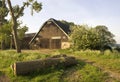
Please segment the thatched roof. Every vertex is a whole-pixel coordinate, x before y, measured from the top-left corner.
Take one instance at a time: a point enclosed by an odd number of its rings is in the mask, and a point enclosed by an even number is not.
[[[72,31],[70,31],[70,26],[62,22],[52,18],[51,18],[45,22],[41,27],[38,32],[38,33],[36,33],[34,37],[32,39],[29,44],[31,44],[33,41],[37,36],[43,27],[49,22],[51,22],[55,24],[61,31],[63,31],[64,34],[69,38],[68,34]]]

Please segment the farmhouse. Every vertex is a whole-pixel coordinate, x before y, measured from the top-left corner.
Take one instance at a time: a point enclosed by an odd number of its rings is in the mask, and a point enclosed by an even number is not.
[[[50,49],[62,49],[69,48],[70,46],[70,44],[68,40],[69,40],[69,35],[68,35],[70,32],[70,27],[67,25],[59,21],[52,18],[48,20],[43,24],[38,32],[39,33],[36,33],[34,37],[32,39],[29,44],[31,49],[37,49],[41,48]]]

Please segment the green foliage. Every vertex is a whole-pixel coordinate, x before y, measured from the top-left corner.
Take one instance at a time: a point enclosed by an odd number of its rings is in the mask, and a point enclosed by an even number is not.
[[[6,46],[4,47],[8,47],[10,43],[11,35],[10,37],[11,33],[11,27],[10,29],[11,24],[9,23],[7,23],[3,25],[2,26],[0,29],[0,41],[1,45],[3,41],[4,42]],[[2,49],[2,46],[1,47]]]
[[[100,44],[104,45],[113,44],[115,43],[115,40],[113,39],[114,35],[110,32],[106,26],[100,25],[98,26],[95,27],[95,28],[99,38],[100,38]]]
[[[11,22],[7,22],[6,24],[2,25],[2,27],[0,29],[0,42],[1,44],[4,40],[5,46],[4,44],[5,48],[10,48],[11,39],[13,39],[11,27],[12,26]],[[28,29],[28,27],[26,26],[19,26],[23,23],[19,23],[18,25],[18,29],[17,27],[18,31],[17,29],[18,35],[19,40],[22,40],[24,38],[25,34],[25,33]]]
[[[33,11],[37,12],[37,13],[41,11],[42,7],[42,3],[37,2],[39,1],[33,0],[29,0],[28,2],[24,2],[24,3],[27,7],[30,6],[31,6],[31,15],[33,15]]]
[[[86,25],[76,25],[78,26],[73,26],[72,29],[71,36],[70,34],[71,40],[71,42],[74,44],[72,45],[74,49],[84,49],[82,50],[89,49],[99,49],[103,48],[104,45],[107,45],[115,43],[115,40],[113,39],[114,35],[109,31],[108,30],[106,26],[97,26],[94,28],[92,28]]]
[[[71,34],[71,40],[73,43],[73,47],[76,49],[93,49],[97,46],[95,45],[98,44],[98,42],[99,38],[98,38],[96,33],[94,29],[92,28],[87,27],[89,26],[83,25],[82,26],[72,27],[73,29],[72,28],[73,32]]]
[[[19,17],[23,16],[24,13],[23,13],[26,7],[30,7],[31,5],[32,9],[32,13],[33,15],[33,10],[34,10],[38,13],[42,8],[42,4],[37,2],[37,0],[29,0],[25,2],[23,2],[22,6],[18,5],[15,5],[15,7],[12,6],[11,1],[12,0],[6,0],[8,5],[8,7],[10,11],[9,10],[11,17],[12,21],[12,25],[11,29],[12,27],[13,37],[14,41],[16,50],[18,53],[21,53],[21,49],[20,46],[22,45],[19,45],[19,41],[18,36],[17,34],[20,34],[18,35],[22,36],[21,33],[18,33],[17,32],[18,24],[17,26],[18,22],[19,21],[17,21]]]
[[[42,4],[37,2],[36,0],[35,2],[33,2],[32,6],[35,11],[38,12],[42,9]]]
[[[25,32],[29,31],[28,30],[28,27],[26,26],[22,26],[24,27],[19,27],[18,30],[18,36],[19,40],[22,40],[25,36]]]
[[[5,4],[5,0],[1,0],[3,1],[0,0],[0,12],[0,16],[4,17],[7,16],[8,12],[8,10]]]
[[[7,35],[7,32],[9,36],[11,30],[10,26],[11,28],[11,24],[9,23],[7,23],[3,25],[0,29],[0,33],[4,33],[2,34],[6,33]]]
[[[4,16],[5,15],[6,17],[7,11],[6,13],[7,9],[3,8],[0,7],[0,16]]]
[[[24,15],[24,12],[23,12],[25,8],[26,7],[30,7],[31,5],[32,10],[31,8],[32,14],[33,16],[33,10],[38,13],[41,11],[42,7],[42,3],[40,3],[35,0],[28,0],[30,1],[23,2],[23,6],[19,7],[21,6],[17,5],[13,6],[13,8],[14,16],[18,18]]]
[[[15,5],[14,7],[13,5],[13,10],[15,18],[17,16],[20,10],[21,9],[19,5]],[[23,16],[24,14],[25,13],[21,12],[19,17]]]
[[[29,2],[33,2],[35,0],[29,0]]]
[[[2,5],[2,1],[0,0],[0,8]]]

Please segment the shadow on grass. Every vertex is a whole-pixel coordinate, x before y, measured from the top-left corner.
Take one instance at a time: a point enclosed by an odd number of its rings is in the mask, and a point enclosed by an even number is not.
[[[74,66],[66,68],[63,72],[59,80],[59,82],[67,82],[69,81],[65,81],[64,77],[65,78],[70,77],[76,79],[74,77],[74,73],[83,68],[86,64],[85,62],[81,60],[77,60],[78,62],[78,64]],[[74,81],[73,80],[73,82],[74,82]]]

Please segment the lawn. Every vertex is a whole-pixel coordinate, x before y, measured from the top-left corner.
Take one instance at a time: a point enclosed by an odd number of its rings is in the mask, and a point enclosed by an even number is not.
[[[89,50],[85,51],[81,51],[63,50],[25,50],[21,52],[23,53],[17,53],[13,50],[7,50],[3,51],[0,51],[0,82],[4,81],[3,82],[39,82],[118,82],[120,81],[114,78],[111,78],[108,73],[105,72],[99,68],[83,61],[82,59],[86,59],[90,61],[93,61],[98,65],[106,69],[111,70],[118,73],[120,72],[120,65],[119,67],[120,61],[120,54],[116,52],[112,53],[107,51],[104,55],[102,54],[98,51],[93,51]],[[43,59],[49,57],[53,56],[51,55],[56,55],[58,54],[65,54],[74,56],[77,58],[78,64],[75,66],[74,66],[67,68],[52,68],[54,67],[49,68],[44,71],[37,71],[28,75],[24,76],[16,76],[14,75],[12,70],[10,66],[15,62],[18,61],[26,61],[39,59]]]

